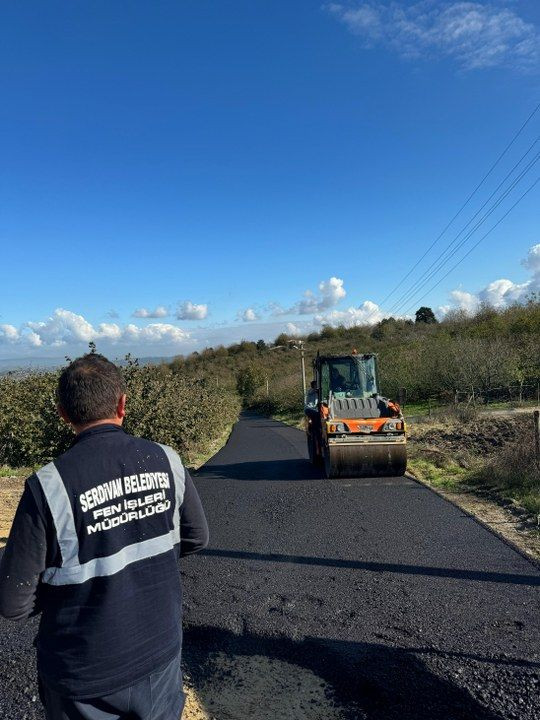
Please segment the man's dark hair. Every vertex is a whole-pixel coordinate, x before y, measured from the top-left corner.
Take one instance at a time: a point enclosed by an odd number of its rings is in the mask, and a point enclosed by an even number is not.
[[[121,373],[117,366],[100,354],[94,353],[89,353],[71,362],[62,372],[59,379],[57,391],[57,400],[71,422],[76,425],[81,425],[91,422],[115,417],[119,399],[125,391],[125,384]]]

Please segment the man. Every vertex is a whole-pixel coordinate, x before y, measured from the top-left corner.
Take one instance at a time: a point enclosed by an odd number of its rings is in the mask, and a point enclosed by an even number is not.
[[[318,392],[315,379],[310,383],[310,387],[306,394],[305,403],[305,407],[312,409],[317,408],[318,402]]]
[[[36,644],[40,693],[48,720],[176,720],[181,714],[184,703],[180,665],[181,641],[181,586],[177,558],[201,550],[208,542],[208,527],[198,494],[177,453],[172,448],[126,434],[122,429],[126,403],[123,379],[117,367],[100,354],[89,354],[72,362],[60,375],[58,387],[58,411],[77,433],[71,449],[32,475],[26,483],[0,566],[0,614],[16,621],[42,612]]]
[[[331,372],[331,388],[332,392],[344,392],[346,389],[346,381],[344,377],[336,367],[332,367]]]

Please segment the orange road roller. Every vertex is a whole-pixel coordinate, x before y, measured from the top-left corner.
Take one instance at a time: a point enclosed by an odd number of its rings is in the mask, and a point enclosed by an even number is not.
[[[406,470],[407,458],[405,422],[399,404],[380,395],[377,368],[377,358],[375,354],[359,354],[355,351],[349,356],[317,356],[313,362],[314,378],[306,397],[305,409],[307,438],[310,459],[312,463],[323,468],[328,478],[345,477],[402,476]]]

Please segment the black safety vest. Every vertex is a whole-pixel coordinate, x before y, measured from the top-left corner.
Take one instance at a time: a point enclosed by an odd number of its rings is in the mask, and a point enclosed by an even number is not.
[[[185,471],[178,455],[172,448],[129,435],[114,425],[100,425],[82,433],[70,450],[35,473],[36,495],[40,495],[53,535],[45,570],[41,575],[40,596],[42,615],[37,642],[39,672],[45,682],[59,692],[71,697],[98,696],[129,685],[170,661],[181,645],[181,587],[177,563],[180,543],[180,510],[184,497]]]

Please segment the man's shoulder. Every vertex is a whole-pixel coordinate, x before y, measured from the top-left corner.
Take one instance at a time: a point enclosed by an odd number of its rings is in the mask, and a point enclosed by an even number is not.
[[[149,455],[155,455],[162,456],[164,453],[170,464],[178,469],[183,468],[183,463],[177,450],[170,445],[139,436],[125,434],[125,436],[132,447],[139,451],[145,451]]]

